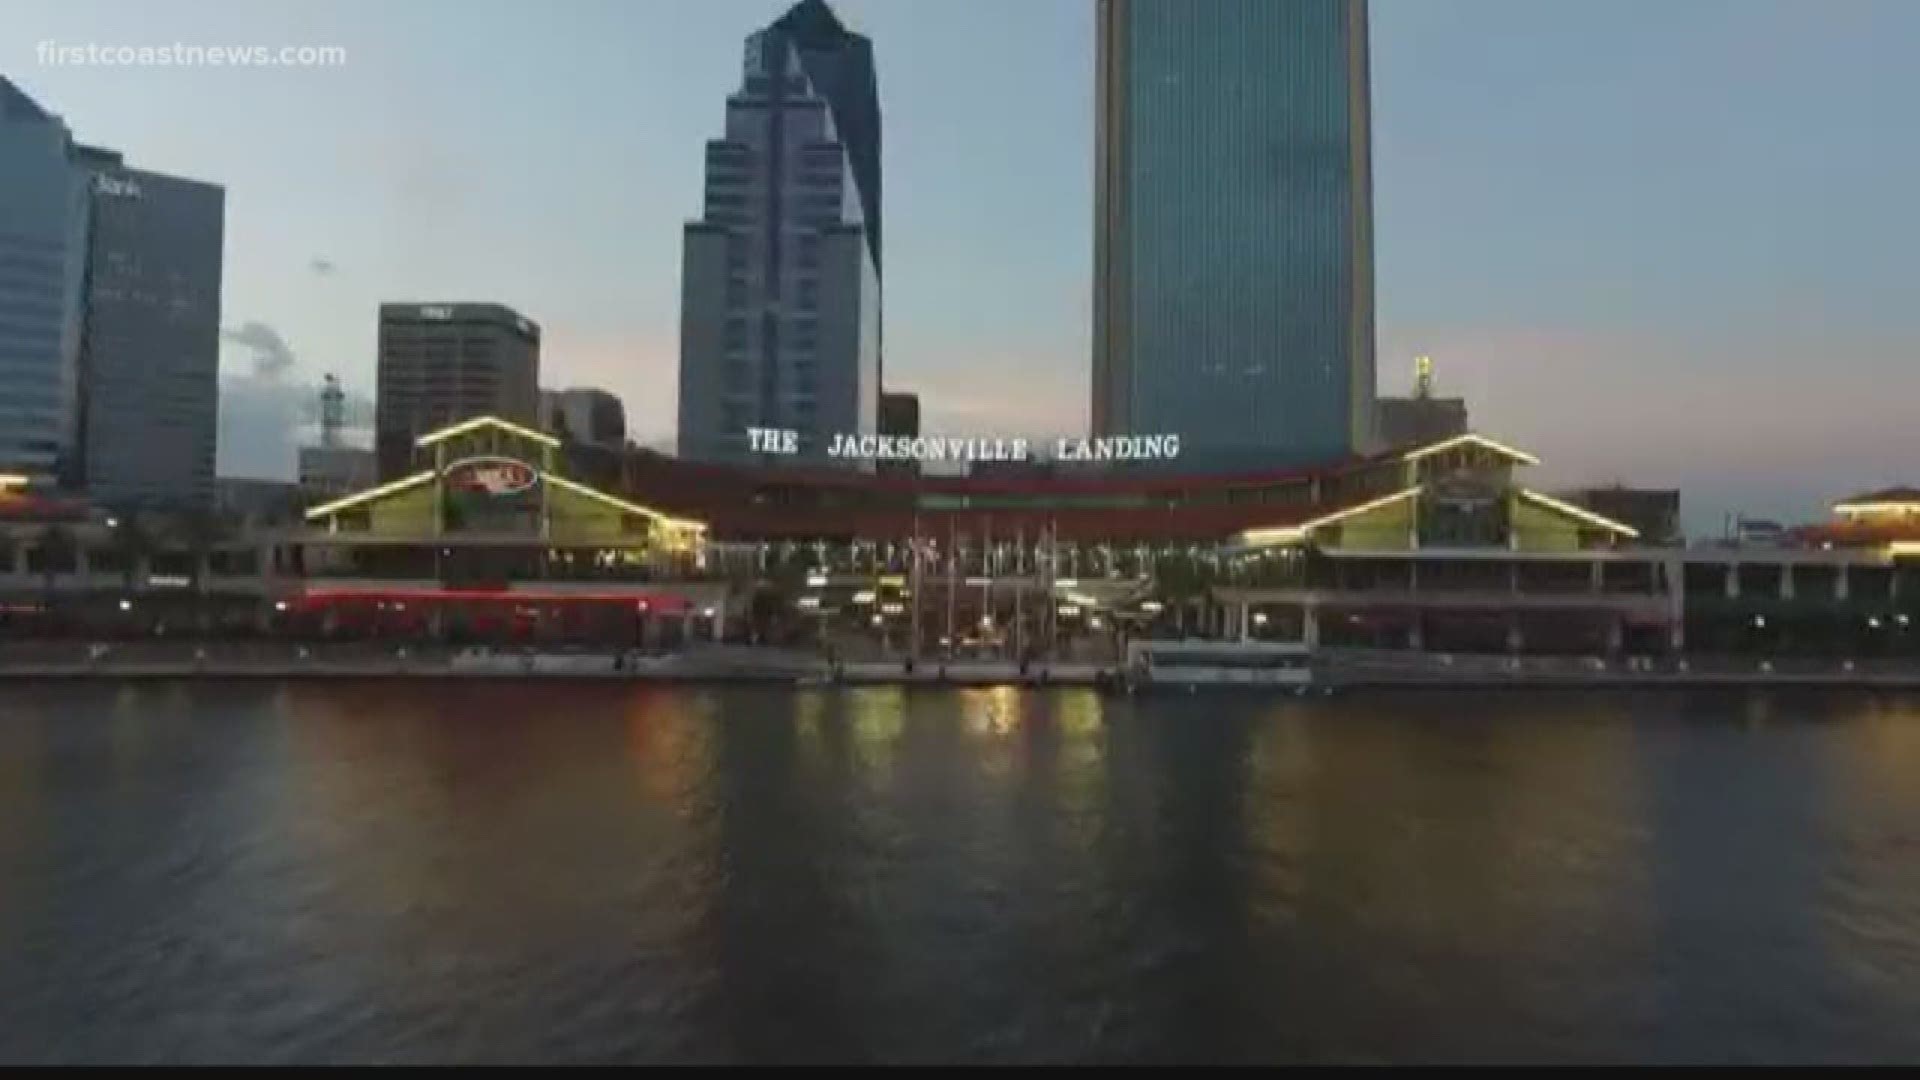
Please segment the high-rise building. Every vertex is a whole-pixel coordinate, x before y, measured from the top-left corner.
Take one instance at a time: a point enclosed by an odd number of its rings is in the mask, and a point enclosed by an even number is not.
[[[539,375],[540,328],[534,322],[510,308],[495,303],[390,303],[380,305],[375,444],[381,478],[389,480],[404,474],[411,465],[416,438],[465,419],[489,415],[531,427],[540,424]]]
[[[80,377],[81,470],[89,497],[108,506],[164,509],[211,508],[214,498],[225,193],[221,186],[127,167],[117,153],[80,147],[75,156],[88,175],[92,196]]]
[[[882,394],[880,405],[879,434],[890,436],[912,438],[920,436],[921,416],[919,396],[913,393],[888,391]]]
[[[746,39],[742,86],[727,102],[725,136],[707,143],[704,214],[684,230],[678,448],[682,457],[723,460],[749,458],[749,427],[796,431],[799,454],[823,458],[834,434],[875,432],[882,372],[880,251],[879,112],[871,43],[846,29],[822,0],[804,0],[771,25]]]
[[[1414,393],[1408,397],[1382,397],[1377,400],[1376,447],[1382,449],[1437,442],[1467,433],[1471,427],[1465,398],[1439,396],[1434,391],[1434,378],[1431,358],[1422,356],[1416,358]]]
[[[541,427],[546,431],[569,442],[611,449],[622,448],[626,438],[626,421],[621,399],[607,391],[591,387],[541,392]]]
[[[1374,418],[1375,381],[1368,33],[1366,0],[1101,0],[1098,11],[1093,426],[1097,435],[1178,433],[1187,463],[1301,462],[1339,457],[1366,447]]]
[[[85,269],[88,187],[84,173],[73,166],[74,147],[68,128],[5,78],[0,78],[0,473],[26,475],[45,485],[72,478],[78,433],[80,320]]]

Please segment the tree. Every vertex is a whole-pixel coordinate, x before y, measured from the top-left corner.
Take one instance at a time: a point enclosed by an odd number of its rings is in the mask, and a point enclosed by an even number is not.
[[[79,541],[73,531],[64,524],[56,523],[47,526],[40,533],[37,540],[43,578],[43,609],[51,614],[54,604],[55,577],[60,568],[72,565],[79,550]]]
[[[230,532],[229,524],[211,512],[195,511],[182,519],[180,531],[190,557],[192,601],[196,628],[203,633],[208,629],[206,600],[209,587],[208,577],[213,550]]]
[[[122,576],[124,585],[130,592],[139,586],[139,572],[141,565],[149,560],[158,548],[157,538],[141,519],[130,515],[112,527],[111,548],[122,561]]]

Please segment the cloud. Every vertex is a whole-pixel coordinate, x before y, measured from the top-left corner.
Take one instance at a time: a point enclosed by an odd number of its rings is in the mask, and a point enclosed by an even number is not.
[[[309,268],[317,276],[330,276],[336,272],[338,266],[333,262],[323,257],[315,257],[309,262]]]
[[[268,380],[278,380],[291,369],[296,356],[280,334],[270,325],[256,321],[249,321],[237,328],[224,328],[221,333],[224,340],[251,350],[253,354],[251,371],[254,378]]]

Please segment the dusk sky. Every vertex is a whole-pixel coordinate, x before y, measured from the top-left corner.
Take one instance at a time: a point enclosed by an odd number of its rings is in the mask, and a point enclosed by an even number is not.
[[[1715,532],[1725,511],[1807,518],[1850,490],[1920,480],[1920,278],[1913,261],[1920,244],[1920,64],[1920,3],[1908,0],[1374,0],[1372,16],[1381,390],[1404,392],[1415,354],[1433,355],[1442,391],[1468,396],[1476,428],[1541,454],[1546,484],[1622,481],[1683,488],[1690,527]],[[131,164],[225,184],[228,200],[224,324],[270,327],[293,352],[284,387],[304,387],[331,370],[364,394],[373,388],[376,305],[383,300],[498,300],[544,325],[543,384],[604,386],[622,395],[637,440],[670,443],[676,378],[680,225],[700,208],[702,142],[721,133],[724,97],[737,85],[742,37],[784,10],[781,0],[203,0],[0,0],[0,70],[66,120],[81,140],[122,150]],[[841,17],[875,41],[884,116],[888,381],[921,392],[929,432],[1041,435],[1083,431],[1088,410],[1094,0],[838,0]],[[37,42],[70,45],[339,45],[349,54],[338,69],[43,67]],[[223,475],[292,475],[283,392],[252,384],[250,350],[233,345],[220,460]]]

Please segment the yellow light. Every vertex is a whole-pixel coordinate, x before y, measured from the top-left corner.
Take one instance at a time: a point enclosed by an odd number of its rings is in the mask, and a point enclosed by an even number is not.
[[[1611,530],[1629,538],[1638,538],[1640,534],[1631,527],[1574,505],[1528,489],[1520,489],[1520,496],[1548,508],[1601,528]]]
[[[1841,516],[1892,513],[1900,513],[1911,514],[1920,513],[1920,502],[1910,501],[1869,501],[1867,502],[1837,504],[1833,509],[1835,513]]]
[[[1467,433],[1407,452],[1402,459],[1411,462],[1464,445],[1477,445],[1508,457],[1523,464],[1537,466],[1540,462],[1538,458],[1526,452],[1475,433]]]
[[[1896,557],[1920,555],[1920,541],[1912,540],[1896,540],[1889,543],[1887,550],[1889,556]]]
[[[884,575],[878,578],[878,584],[882,587],[895,587],[904,586],[907,582],[907,577],[904,575]]]
[[[425,447],[486,427],[494,427],[552,448],[560,447],[562,442],[552,436],[496,417],[487,416],[470,419],[422,436],[416,440],[416,446]]]
[[[309,509],[305,513],[305,520],[312,521],[334,515],[346,509],[418,486],[434,479],[435,473],[429,470]]]
[[[10,490],[27,487],[30,482],[30,478],[26,476],[17,474],[0,474],[0,491]]]
[[[1297,525],[1247,530],[1240,535],[1241,542],[1250,545],[1266,545],[1304,542],[1310,532],[1353,516],[1364,514],[1416,495],[1422,490],[1416,486],[1357,505],[1333,512]]]
[[[546,473],[544,479],[555,486],[598,501],[619,510],[645,517],[665,527],[693,532],[705,532],[705,524],[685,519],[676,518],[656,510],[623,500],[570,480]]]

